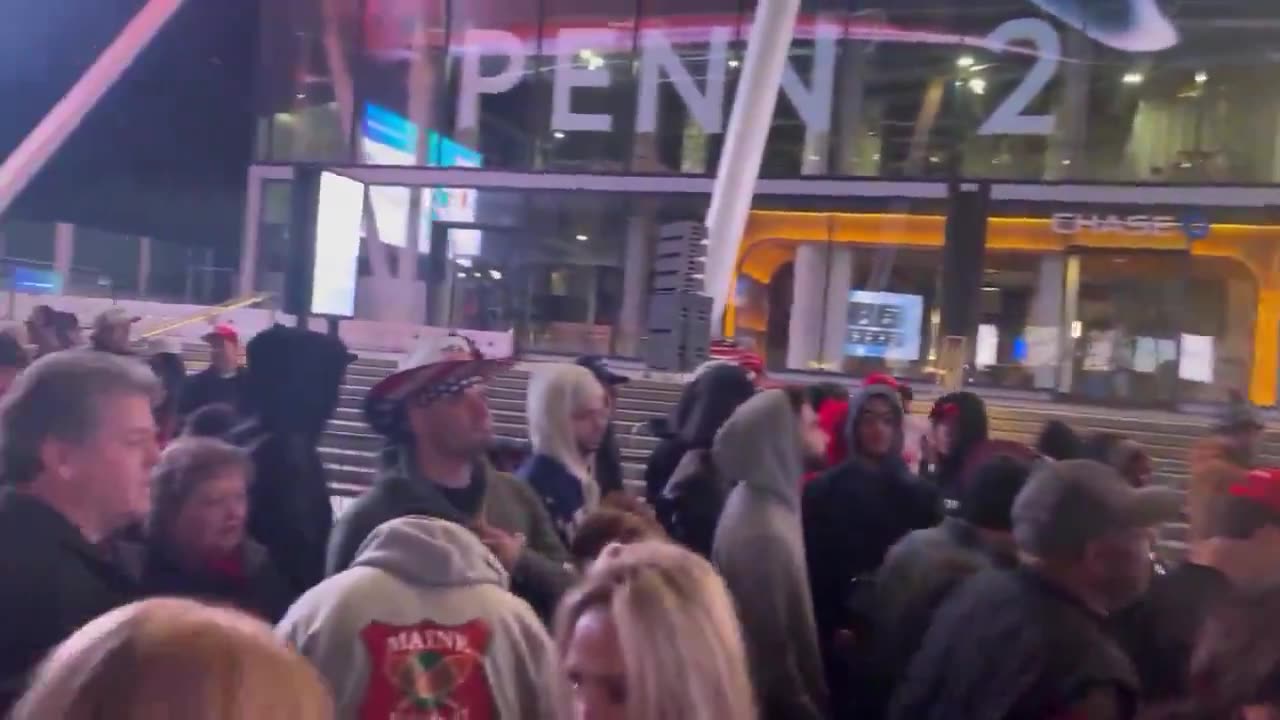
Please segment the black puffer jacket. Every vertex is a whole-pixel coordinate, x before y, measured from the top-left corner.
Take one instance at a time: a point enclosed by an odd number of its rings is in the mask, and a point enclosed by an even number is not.
[[[246,403],[251,420],[234,432],[234,440],[251,450],[255,466],[255,478],[250,490],[249,533],[266,548],[278,567],[299,594],[323,579],[326,543],[333,519],[323,464],[317,449],[320,435],[337,408],[340,386],[351,357],[342,341],[312,331],[278,325],[254,337],[247,346]]]
[[[670,434],[654,451],[646,471],[646,492],[659,520],[674,539],[705,555],[709,554],[711,541],[723,502],[730,488],[721,480],[712,463],[709,452],[717,432],[739,406],[755,395],[755,388],[746,372],[738,366],[726,364],[709,368],[686,387],[678,406]]]
[[[938,486],[947,514],[954,514],[958,509],[963,492],[962,483],[966,469],[970,467],[971,455],[989,439],[989,426],[985,403],[974,393],[963,391],[943,395],[935,403],[930,413],[930,421],[935,426],[944,423],[952,424],[951,446],[949,454],[939,458],[930,478]]]

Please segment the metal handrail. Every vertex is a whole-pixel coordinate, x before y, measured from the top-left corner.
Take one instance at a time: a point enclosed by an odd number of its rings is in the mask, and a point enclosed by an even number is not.
[[[262,302],[273,297],[275,293],[265,292],[248,296],[244,298],[231,300],[198,313],[189,317],[168,323],[157,328],[149,330],[140,334],[140,339],[146,339],[198,322],[203,321],[229,311],[251,306]]]

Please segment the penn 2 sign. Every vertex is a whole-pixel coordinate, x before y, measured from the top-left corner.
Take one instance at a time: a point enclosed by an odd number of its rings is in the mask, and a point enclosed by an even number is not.
[[[980,48],[999,53],[1017,54],[1034,58],[1032,65],[1014,88],[998,102],[977,131],[982,135],[1050,135],[1056,127],[1053,114],[1029,114],[1028,109],[1054,77],[1061,62],[1062,41],[1052,24],[1039,18],[1017,18],[1001,24],[985,37],[887,31],[855,35],[839,24],[819,24],[812,28],[812,60],[807,79],[788,60],[781,81],[782,95],[792,104],[809,134],[830,132],[839,40],[846,38],[884,42],[907,42]],[[705,80],[699,83],[676,51],[671,31],[659,28],[642,29],[635,35],[639,53],[635,129],[640,134],[657,130],[660,83],[668,81],[698,127],[708,135],[724,132],[727,82],[734,28],[729,26],[706,27]],[[631,34],[608,29],[563,28],[544,41],[542,51],[553,58],[550,130],[565,132],[610,132],[615,126],[615,114],[584,112],[573,109],[576,90],[608,88],[613,80],[605,62],[583,62],[587,58],[631,47]],[[454,47],[461,52],[456,129],[465,130],[478,126],[481,96],[502,94],[516,88],[528,73],[530,44],[516,33],[495,29],[469,29]]]

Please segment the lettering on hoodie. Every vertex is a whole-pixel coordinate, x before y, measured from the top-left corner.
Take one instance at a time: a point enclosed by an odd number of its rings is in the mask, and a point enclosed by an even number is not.
[[[493,696],[483,662],[493,633],[484,621],[477,619],[462,625],[450,626],[426,621],[410,626],[399,626],[376,622],[370,623],[360,633],[370,660],[370,674],[359,716],[360,720],[491,720],[497,716]]]

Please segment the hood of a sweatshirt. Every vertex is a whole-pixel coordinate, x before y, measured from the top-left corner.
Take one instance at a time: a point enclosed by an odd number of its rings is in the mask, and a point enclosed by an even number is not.
[[[340,388],[351,358],[342,340],[309,330],[276,325],[255,336],[246,346],[247,368],[245,379],[245,398],[253,414],[268,431],[320,434],[338,406]]]
[[[796,412],[787,393],[782,390],[769,390],[757,394],[740,406],[724,424],[715,437],[712,450],[715,465],[725,478],[771,496],[793,508],[799,505],[799,486],[804,470]]]
[[[894,413],[894,436],[888,451],[879,461],[883,461],[892,459],[896,461],[901,458],[904,444],[904,417],[900,396],[896,388],[881,384],[866,385],[865,387],[851,398],[844,429],[850,457],[863,457],[856,431],[857,422],[871,400],[878,398],[886,401]]]
[[[716,434],[738,407],[755,395],[756,389],[747,371],[735,364],[725,364],[709,368],[696,378],[686,387],[677,410],[673,431],[686,448],[710,448]]]
[[[943,474],[950,476],[957,474],[965,464],[967,456],[978,446],[987,441],[989,436],[989,426],[985,404],[974,392],[961,391],[943,395],[936,401],[930,414],[930,420],[935,425],[941,422],[954,422],[952,437],[953,451],[942,459]]]
[[[508,575],[497,559],[470,530],[452,522],[420,516],[406,516],[386,522],[376,528],[359,547],[352,565],[377,568],[410,585],[427,588],[485,585],[496,585],[506,589],[509,584]]]
[[[531,378],[528,389],[526,411],[531,442],[534,454],[546,456],[555,460],[581,481],[587,498],[592,498],[592,489],[597,487],[587,460],[580,451],[572,430],[572,417],[575,411],[595,394],[604,395],[606,391],[589,369],[574,364],[555,364],[536,371]],[[594,506],[594,502],[588,502],[588,506]]]

